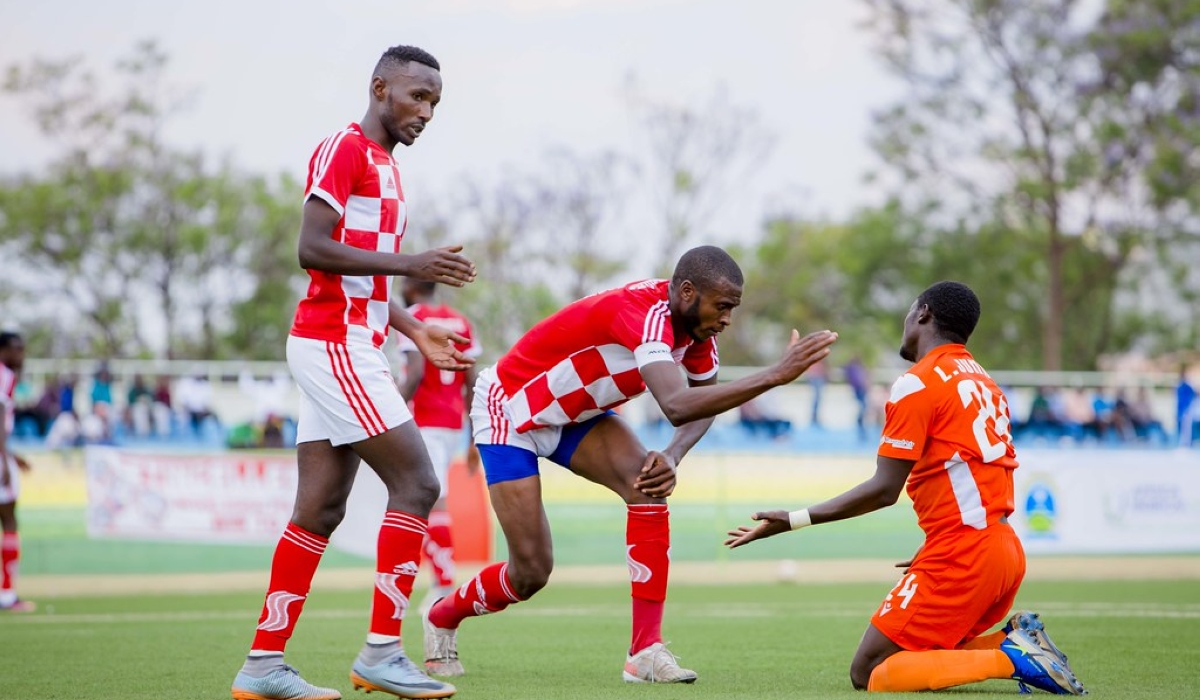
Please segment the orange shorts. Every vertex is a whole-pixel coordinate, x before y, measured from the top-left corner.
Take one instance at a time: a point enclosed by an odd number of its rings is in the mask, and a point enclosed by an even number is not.
[[[1011,608],[1024,575],[1026,565],[1024,551],[1016,534],[1008,524],[994,524],[981,531],[965,528],[926,542],[910,569],[890,592],[872,618],[871,623],[892,641],[905,650],[953,649],[980,635],[1005,618]]]

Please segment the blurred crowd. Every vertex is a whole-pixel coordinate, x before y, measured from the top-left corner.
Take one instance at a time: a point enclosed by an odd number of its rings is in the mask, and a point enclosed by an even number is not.
[[[238,447],[284,447],[288,441],[289,429],[294,423],[288,412],[290,379],[284,372],[263,380],[243,371],[237,383],[242,398],[253,406],[253,417],[248,421],[226,427],[214,407],[214,390],[210,378],[202,374],[173,377],[162,375],[151,378],[136,373],[122,381],[115,380],[106,363],[102,363],[85,382],[74,374],[45,376],[39,388],[23,377],[13,394],[16,407],[13,435],[16,439],[41,440],[48,449],[61,449],[93,444],[105,445],[143,441],[197,442]]]
[[[91,444],[124,444],[145,441],[187,443],[238,448],[287,447],[294,445],[294,387],[286,371],[259,378],[247,371],[222,379],[225,403],[215,402],[213,382],[204,374],[150,377],[138,374],[115,380],[106,363],[100,363],[94,373],[82,379],[72,374],[44,376],[38,386],[23,378],[16,390],[15,439],[41,440],[48,449],[59,449]],[[1014,439],[1019,443],[1180,446],[1200,445],[1200,400],[1182,369],[1173,399],[1177,410],[1173,419],[1158,414],[1148,387],[1069,387],[1007,388]],[[853,436],[841,439],[848,445],[873,443],[883,422],[890,385],[874,381],[862,359],[854,358],[839,367],[822,364],[796,388],[808,386],[804,395],[775,390],[743,405],[731,416],[730,427],[737,431],[727,439],[786,443],[796,437],[802,424],[809,428],[800,443],[810,444],[815,434],[844,433],[847,408],[853,408]],[[239,413],[250,418],[227,423],[218,415],[218,405],[229,407],[230,392],[236,381]],[[643,428],[662,431],[668,427],[661,413],[649,407]],[[825,407],[830,383],[840,383],[835,396],[840,405]],[[830,422],[822,415],[831,411],[839,417]],[[847,390],[854,403],[847,407]]]

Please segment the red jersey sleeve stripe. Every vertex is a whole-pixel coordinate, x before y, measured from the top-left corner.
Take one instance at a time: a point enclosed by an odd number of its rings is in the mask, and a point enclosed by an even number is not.
[[[659,301],[648,310],[644,323],[642,343],[655,342],[661,342],[667,314],[667,301]]]
[[[317,158],[314,164],[313,179],[313,187],[318,188],[323,180],[337,150],[338,146],[348,132],[343,130],[327,138],[322,144],[319,150]]]

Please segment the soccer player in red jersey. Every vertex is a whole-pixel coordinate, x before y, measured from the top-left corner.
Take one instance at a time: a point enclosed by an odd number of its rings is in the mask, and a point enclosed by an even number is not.
[[[442,370],[421,354],[416,346],[402,336],[400,347],[405,359],[407,372],[400,390],[403,397],[411,403],[415,422],[425,443],[441,487],[439,498],[429,516],[429,527],[424,549],[425,559],[431,563],[434,582],[423,603],[423,610],[440,598],[450,593],[454,586],[455,566],[450,514],[446,506],[449,470],[452,460],[468,447],[464,428],[466,411],[477,374],[473,367],[461,372]],[[477,358],[481,352],[470,323],[459,311],[436,300],[436,283],[407,278],[402,282],[402,296],[414,318],[427,324],[443,327],[467,339],[456,348],[466,357]]]
[[[283,661],[284,648],[293,631],[330,535],[341,521],[360,460],[364,460],[380,478],[388,492],[387,509],[379,535],[375,587],[367,640],[353,664],[350,675],[354,687],[409,698],[439,698],[453,695],[455,687],[430,678],[403,654],[400,633],[427,529],[427,518],[440,490],[424,445],[380,349],[391,326],[405,335],[441,369],[462,370],[474,362],[453,348],[462,336],[417,321],[389,295],[392,275],[402,275],[460,286],[474,280],[475,267],[452,246],[409,256],[399,252],[406,224],[405,201],[392,151],[397,144],[412,145],[432,118],[442,90],[440,66],[434,57],[416,47],[398,46],[386,50],[373,71],[365,117],[321,142],[310,160],[298,249],[299,261],[311,277],[307,296],[299,303],[287,345],[287,360],[301,394],[297,428],[298,486],[293,514],[275,551],[266,599],[249,655],[233,682],[232,695],[236,700],[332,700],[342,697],[337,690],[312,686]]]
[[[463,671],[457,652],[456,631],[465,618],[497,612],[529,598],[547,583],[553,564],[551,536],[541,496],[538,457],[544,457],[616,493],[627,504],[626,549],[631,581],[633,630],[623,677],[627,682],[693,682],[697,674],[681,667],[662,642],[661,627],[667,585],[670,540],[667,502],[676,482],[676,465],[707,430],[714,417],[774,387],[794,381],[806,368],[827,355],[837,334],[822,330],[800,339],[795,331],[783,357],[771,367],[733,382],[717,384],[718,358],[716,336],[731,324],[733,310],[741,303],[743,276],[736,262],[722,249],[706,245],[684,253],[669,280],[647,280],[580,299],[535,325],[494,366],[479,373],[471,409],[472,431],[483,461],[493,508],[507,540],[509,560],[486,567],[479,575],[433,605],[425,617],[426,668],[435,675],[460,675]],[[676,431],[663,451],[647,451],[625,421],[611,410],[648,389]]]
[[[18,598],[15,589],[20,551],[16,505],[20,492],[18,471],[29,471],[28,461],[10,451],[8,440],[15,427],[14,393],[23,365],[25,354],[24,342],[19,334],[11,332],[1,332],[0,337],[0,405],[3,409],[3,417],[0,421],[0,531],[0,612],[32,612],[36,607],[34,603]]]
[[[850,674],[854,688],[883,692],[934,690],[990,679],[1011,679],[1056,694],[1085,694],[1082,686],[1034,613],[1016,611],[1001,630],[986,632],[1009,614],[1025,572],[1024,549],[1007,519],[1014,509],[1013,471],[1018,467],[1009,430],[1010,414],[1004,393],[964,347],[980,317],[980,301],[966,285],[943,281],[926,289],[913,303],[905,319],[900,356],[916,364],[892,386],[874,477],[841,495],[798,512],[770,511],[756,513],[757,527],[743,526],[729,532],[728,546],[735,547],[801,527],[855,517],[894,504],[906,485],[926,541],[911,562],[903,562],[904,574],[874,614],[852,662]]]

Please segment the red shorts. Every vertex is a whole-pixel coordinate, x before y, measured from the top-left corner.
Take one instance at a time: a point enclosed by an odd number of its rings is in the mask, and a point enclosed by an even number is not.
[[[994,524],[983,530],[964,529],[926,542],[910,569],[890,592],[872,618],[871,623],[892,641],[905,650],[953,649],[980,635],[1005,618],[1011,608],[1024,575],[1026,566],[1024,551],[1016,534],[1008,524]]]

